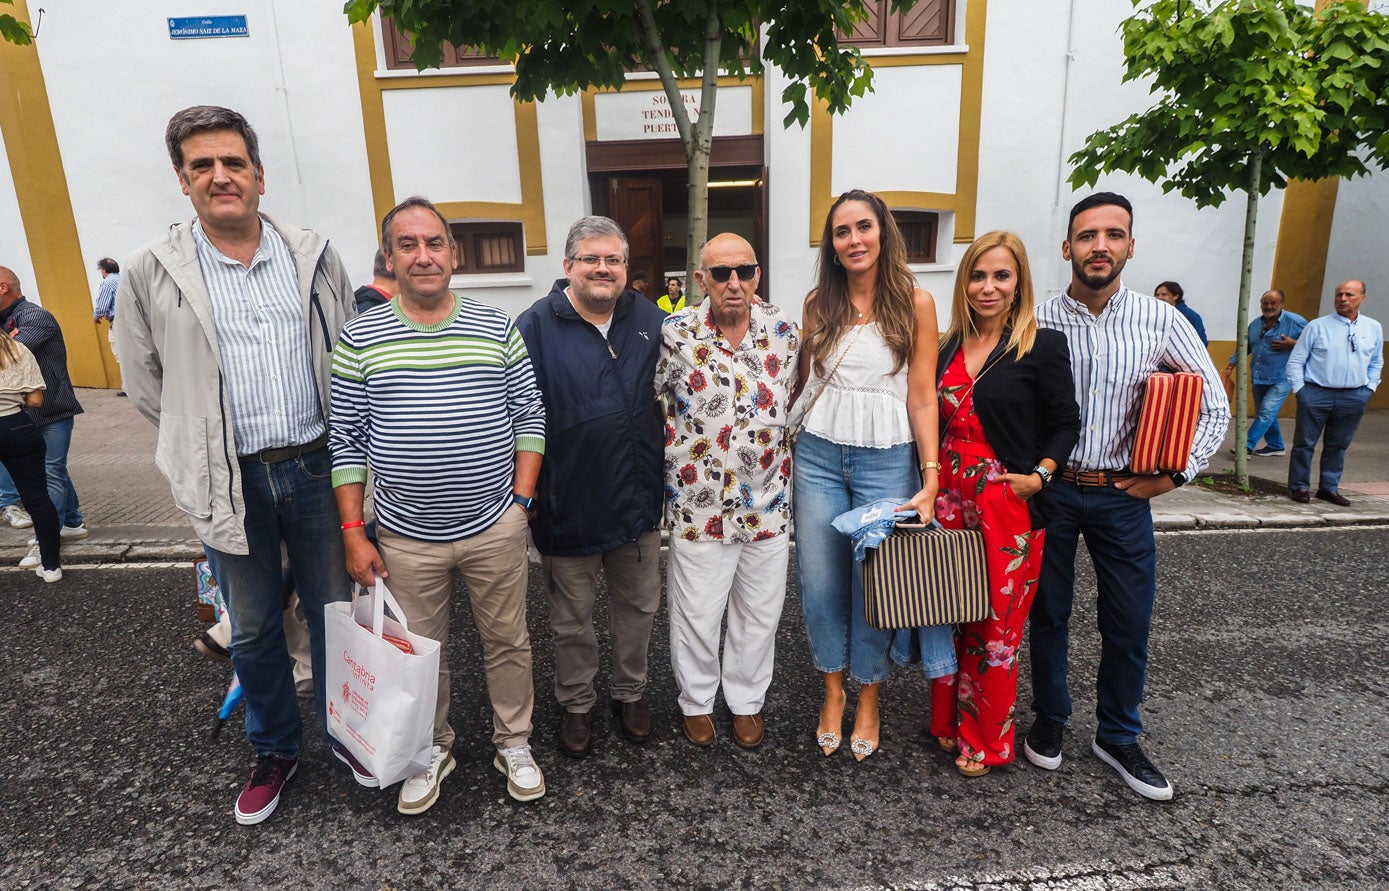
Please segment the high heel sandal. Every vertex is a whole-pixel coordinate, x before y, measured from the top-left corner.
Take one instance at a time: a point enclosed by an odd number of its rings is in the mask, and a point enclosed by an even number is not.
[[[855,737],[851,737],[850,745],[850,749],[857,761],[861,762],[873,754],[878,748],[879,743],[877,741]]]
[[[817,727],[816,744],[820,747],[824,755],[828,757],[835,753],[841,745],[842,741],[840,729],[821,730]],[[842,727],[843,711],[847,704],[847,698],[841,690],[840,699],[840,706],[839,726]],[[822,721],[824,708],[822,704]]]

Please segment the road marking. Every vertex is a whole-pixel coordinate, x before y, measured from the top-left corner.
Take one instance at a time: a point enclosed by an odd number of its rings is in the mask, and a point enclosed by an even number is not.
[[[1210,877],[1203,872],[1182,864],[1137,864],[1127,865],[1100,863],[1035,868],[1003,873],[983,873],[971,876],[949,876],[938,880],[897,882],[887,885],[860,886],[853,891],[1147,891],[1151,889],[1183,889],[1207,885]]]

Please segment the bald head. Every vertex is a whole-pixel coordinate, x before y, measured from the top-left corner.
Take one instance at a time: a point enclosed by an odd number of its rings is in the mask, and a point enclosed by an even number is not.
[[[6,309],[21,298],[22,294],[19,280],[16,274],[9,268],[0,266],[0,311]]]
[[[1347,280],[1337,285],[1334,296],[1335,311],[1340,315],[1353,321],[1358,317],[1359,310],[1366,298],[1366,290],[1364,282],[1360,280]]]
[[[711,301],[714,320],[726,331],[746,326],[752,301],[760,280],[760,271],[753,248],[744,238],[732,233],[721,233],[710,239],[700,252],[700,269],[695,272],[697,283]]]

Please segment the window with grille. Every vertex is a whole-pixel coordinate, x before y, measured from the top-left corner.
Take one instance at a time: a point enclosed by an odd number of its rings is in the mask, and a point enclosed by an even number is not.
[[[525,253],[522,224],[518,222],[455,222],[450,226],[455,239],[455,266],[452,274],[490,274],[523,272]]]
[[[935,263],[937,254],[937,239],[939,228],[939,214],[932,212],[896,210],[892,213],[906,244],[907,259],[909,263]]]
[[[877,0],[864,5],[868,8],[868,18],[857,26],[851,36],[840,35],[841,42],[863,48],[950,45],[954,43],[955,17],[955,0],[920,0],[909,12],[900,14],[891,11],[890,0]]]
[[[411,58],[412,52],[411,34],[400,30],[392,20],[383,17],[381,20],[386,66],[388,70],[417,70]],[[500,59],[465,48],[458,48],[445,44],[442,48],[441,68],[478,66],[502,64]]]

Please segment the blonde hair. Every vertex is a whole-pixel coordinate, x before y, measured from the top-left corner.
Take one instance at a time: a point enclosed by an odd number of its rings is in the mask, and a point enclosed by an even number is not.
[[[1016,269],[1017,279],[1013,302],[1004,320],[1004,325],[1011,330],[1006,347],[1018,358],[1025,356],[1035,345],[1037,330],[1033,284],[1025,246],[1017,235],[1009,231],[995,230],[980,236],[967,249],[959,264],[954,287],[949,326],[942,335],[942,344],[956,337],[962,342],[967,335],[977,333],[967,291],[969,280],[981,256],[988,251],[998,247],[1006,248],[1012,255]]]
[[[841,336],[854,322],[855,314],[849,295],[847,274],[837,260],[833,236],[833,217],[839,207],[850,201],[864,202],[874,213],[879,226],[879,253],[874,307],[879,329],[894,358],[893,375],[907,365],[914,351],[916,335],[915,277],[908,267],[905,242],[885,202],[875,194],[860,190],[849,190],[838,197],[826,216],[819,249],[817,283],[809,295],[816,322],[805,344],[817,375],[826,375],[826,361],[833,353]]]

